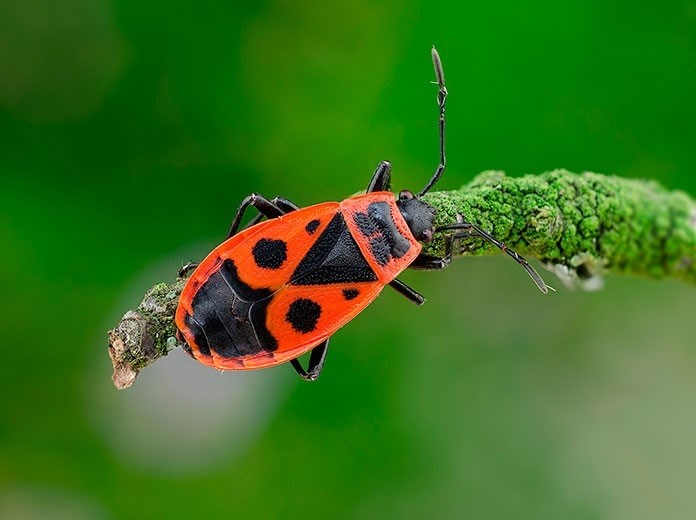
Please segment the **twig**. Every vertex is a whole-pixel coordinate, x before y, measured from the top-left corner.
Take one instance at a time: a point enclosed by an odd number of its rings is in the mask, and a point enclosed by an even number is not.
[[[116,328],[109,331],[109,352],[114,370],[112,379],[118,390],[130,387],[140,371],[178,346],[174,316],[185,280],[179,279],[172,284],[160,283],[149,289],[137,309],[127,311]]]
[[[696,202],[683,192],[666,190],[654,182],[632,180],[592,173],[574,174],[562,169],[539,175],[511,178],[497,171],[484,172],[458,191],[429,193],[423,199],[437,209],[437,225],[455,223],[458,213],[521,253],[537,259],[561,278],[566,285],[590,289],[600,287],[602,274],[609,272],[631,274],[657,278],[672,277],[696,284]],[[126,388],[132,385],[139,371],[178,345],[173,317],[185,280],[178,280],[172,284],[161,283],[151,288],[138,308],[125,314],[116,329],[109,331],[109,352],[114,365],[113,381],[117,388]],[[461,255],[485,255],[500,252],[480,239],[473,238],[462,243]],[[426,253],[441,256],[444,252],[444,236],[423,248]]]
[[[683,192],[666,190],[655,182],[634,180],[592,173],[574,174],[565,170],[557,170],[543,174],[511,178],[498,171],[484,172],[458,191],[432,193],[424,199],[438,209],[438,224],[450,223],[460,213],[518,251],[538,259],[567,281],[586,286],[582,281],[598,277],[607,272],[641,275],[655,278],[672,277],[696,283],[696,202]],[[478,255],[498,252],[489,245],[475,240],[465,253]],[[440,240],[425,248],[429,254],[442,254],[444,243]]]

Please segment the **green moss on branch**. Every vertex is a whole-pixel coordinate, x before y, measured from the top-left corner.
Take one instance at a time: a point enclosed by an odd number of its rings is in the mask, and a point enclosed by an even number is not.
[[[438,209],[438,224],[452,223],[459,213],[521,253],[538,259],[567,281],[579,282],[611,272],[641,275],[657,278],[672,277],[696,283],[696,202],[683,192],[666,190],[654,182],[634,180],[592,173],[574,174],[562,169],[543,174],[512,178],[495,171],[484,172],[458,191],[431,193],[425,199]],[[494,247],[480,240],[470,240],[461,253],[479,255],[497,252]],[[444,240],[440,239],[425,248],[428,254],[441,255],[444,250]]]
[[[137,309],[127,311],[116,328],[109,331],[109,353],[114,369],[112,380],[118,389],[128,388],[132,385],[140,371],[177,346],[174,316],[180,295],[184,285],[184,280],[180,279],[171,284],[160,283],[151,288],[146,294]]]
[[[438,226],[456,222],[458,214],[487,231],[521,253],[541,261],[567,283],[592,288],[606,271],[657,277],[672,277],[696,284],[696,202],[683,192],[666,190],[653,182],[631,180],[591,173],[574,174],[561,169],[545,174],[515,178],[506,177],[502,172],[484,172],[458,191],[429,193],[424,199],[436,208]],[[126,388],[132,385],[139,371],[177,346],[173,318],[184,281],[180,279],[171,284],[160,283],[148,291],[139,307],[126,313],[117,327],[109,332],[109,351],[114,367],[114,383],[117,388]],[[481,239],[467,239],[458,254],[483,255],[500,251]],[[442,256],[444,252],[444,237],[440,237],[423,250],[428,254]]]

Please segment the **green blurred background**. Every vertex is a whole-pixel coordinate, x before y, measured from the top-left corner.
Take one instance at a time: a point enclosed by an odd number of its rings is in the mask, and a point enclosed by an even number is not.
[[[393,161],[395,189],[421,187],[436,165],[436,111],[430,48],[435,43],[443,57],[449,90],[449,167],[439,189],[455,189],[483,169],[503,169],[513,176],[561,167],[652,179],[696,195],[696,2],[684,1],[381,2],[222,2],[107,0],[0,0],[0,201],[2,361],[0,365],[0,518],[390,518],[679,519],[696,517],[696,334],[694,289],[683,283],[613,276],[598,293],[560,291],[542,297],[515,263],[501,257],[468,259],[441,273],[407,273],[403,278],[430,298],[420,310],[390,291],[336,336],[321,381],[304,385],[287,366],[261,372],[217,374],[176,352],[143,373],[133,388],[119,393],[111,386],[105,334],[154,282],[171,280],[183,261],[200,258],[223,237],[240,198],[253,191],[285,196],[301,205],[340,199],[364,187],[379,160]]]

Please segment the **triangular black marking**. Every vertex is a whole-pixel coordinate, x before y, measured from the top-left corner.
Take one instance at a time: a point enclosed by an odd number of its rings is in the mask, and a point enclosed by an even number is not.
[[[376,281],[377,277],[365,259],[347,227],[341,213],[337,213],[332,219],[325,229],[300,263],[291,277],[291,284],[298,285],[322,285],[334,283]]]

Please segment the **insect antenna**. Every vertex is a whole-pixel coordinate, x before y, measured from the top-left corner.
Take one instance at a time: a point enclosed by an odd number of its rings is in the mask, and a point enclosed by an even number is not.
[[[418,193],[417,197],[421,197],[427,193],[435,184],[438,181],[445,169],[446,164],[445,147],[445,104],[448,93],[445,84],[444,73],[441,60],[437,51],[434,46],[431,52],[436,78],[436,83],[438,87],[437,101],[439,109],[439,118],[438,122],[439,132],[439,155],[440,153],[439,163],[434,173],[424,188]]]

